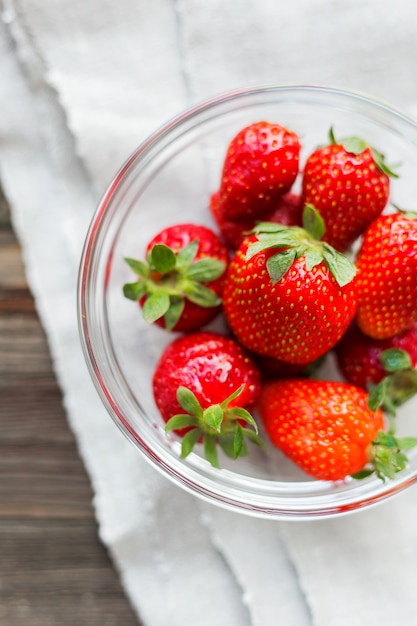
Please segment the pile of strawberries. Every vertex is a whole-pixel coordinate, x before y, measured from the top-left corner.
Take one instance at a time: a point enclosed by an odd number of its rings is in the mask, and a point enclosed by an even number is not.
[[[202,444],[206,458],[215,468],[219,466],[218,448],[233,459],[247,453],[249,442],[262,445],[257,419],[269,440],[308,474],[318,479],[334,481],[376,473],[382,480],[393,477],[409,463],[405,452],[417,444],[417,438],[395,436],[395,409],[417,392],[417,215],[389,206],[391,178],[396,176],[385,163],[383,155],[356,136],[337,140],[331,129],[328,143],[312,152],[300,169],[301,144],[297,135],[278,124],[261,121],[243,128],[231,141],[226,152],[219,189],[211,195],[210,209],[217,231],[195,223],[176,224],[161,231],[149,243],[143,260],[125,259],[136,275],[136,281],[124,285],[124,296],[139,302],[145,321],[179,333],[161,355],[153,376],[154,399],[169,430],[182,437],[182,457],[186,457],[197,443]],[[331,350],[335,354],[343,381],[318,380],[319,365]],[[227,335],[202,328],[218,315],[224,315],[229,331]],[[301,184],[300,194],[293,192],[297,179]]]

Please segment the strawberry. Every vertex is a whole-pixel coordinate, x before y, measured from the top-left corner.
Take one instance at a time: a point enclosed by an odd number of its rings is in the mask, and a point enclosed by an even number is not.
[[[242,221],[253,218],[260,219],[273,210],[278,198],[290,189],[297,177],[299,166],[300,143],[297,135],[278,124],[260,121],[244,128],[233,138],[228,147],[223,166],[219,194],[219,213],[223,220]]]
[[[256,364],[260,372],[263,381],[272,379],[281,378],[308,377],[315,377],[315,374],[319,368],[323,365],[326,355],[314,361],[307,364],[300,364],[290,363],[268,356],[253,352],[249,352],[249,354]]]
[[[357,323],[363,332],[373,338],[382,339],[392,337],[417,324],[417,214],[399,212],[383,215],[376,219],[367,230],[357,257],[359,300],[357,315]]]
[[[339,368],[345,379],[351,383],[366,389],[372,384],[378,384],[387,374],[383,364],[382,356],[385,351],[395,349],[407,353],[412,367],[417,367],[417,325],[391,338],[378,340],[365,335],[354,323],[335,347],[335,351]]]
[[[395,417],[397,408],[405,403],[417,393],[417,370],[407,351],[396,348],[392,348],[384,351],[381,355],[381,361],[386,374],[377,385],[372,387],[370,391],[368,404],[374,410],[379,407],[381,407]]]
[[[227,246],[233,250],[237,249],[243,240],[250,232],[254,227],[256,223],[256,218],[251,217],[239,220],[228,220],[224,218],[220,212],[219,197],[219,192],[217,191],[211,195],[209,207],[213,218],[222,237]]]
[[[335,348],[339,369],[346,380],[355,385],[370,390],[370,398],[369,403],[372,408],[382,406],[388,412],[395,416],[397,407],[403,404],[417,393],[417,325],[411,329],[403,332],[391,338],[379,340],[364,335],[356,325],[352,325]]]
[[[243,220],[227,220],[220,214],[219,197],[219,192],[215,192],[210,199],[210,209],[224,240],[228,246],[235,250],[239,247],[243,240],[253,229],[258,221],[255,217],[247,218]],[[272,211],[267,217],[269,221],[290,226],[295,225],[301,226],[302,222],[302,207],[300,198],[301,197],[289,191],[278,199]]]
[[[221,311],[221,297],[228,260],[228,250],[212,230],[204,226],[188,223],[171,226],[162,230],[148,243],[146,251],[146,262],[129,258],[124,259],[139,278],[136,282],[125,284],[123,290],[126,297],[139,302],[142,309],[144,319],[149,323],[156,323],[167,330],[178,331],[188,331],[197,329],[212,320]]]
[[[250,353],[260,372],[262,380],[266,380],[278,378],[286,378],[304,375],[304,371],[309,369],[305,364],[294,364],[285,362],[276,358],[254,353]]]
[[[316,360],[337,343],[349,325],[355,313],[357,304],[357,292],[354,266],[345,256],[320,240],[323,230],[323,223],[316,211],[308,205],[304,211],[305,228],[284,226],[268,222],[259,224],[254,235],[246,238],[229,264],[223,294],[223,306],[228,323],[242,345],[253,352],[294,364],[306,364]]]
[[[330,134],[330,144],[316,150],[308,158],[305,164],[302,182],[302,196],[304,203],[312,204],[320,213],[325,223],[325,240],[340,251],[346,251],[374,219],[380,215],[388,201],[390,190],[390,176],[397,176],[387,166],[382,155],[359,138],[350,137],[337,142],[331,129]]]
[[[260,444],[256,423],[249,411],[254,405],[260,393],[260,375],[253,361],[233,339],[213,332],[200,331],[182,336],[169,344],[160,357],[153,376],[153,391],[156,404],[166,424],[166,431],[175,430],[182,438],[182,458],[186,457],[192,450],[197,441],[203,441],[205,456],[213,466],[218,467],[217,443],[225,453],[234,459],[247,453],[245,438]],[[243,427],[246,422],[251,428]]]
[[[266,432],[273,444],[308,474],[318,479],[336,481],[351,475],[357,478],[362,478],[375,472],[381,479],[394,478],[396,473],[406,466],[407,458],[403,451],[417,445],[417,440],[412,438],[395,438],[393,429],[384,432],[384,418],[381,409],[371,410],[367,405],[368,395],[366,391],[348,383],[302,379],[287,379],[265,383],[258,404],[259,413]]]

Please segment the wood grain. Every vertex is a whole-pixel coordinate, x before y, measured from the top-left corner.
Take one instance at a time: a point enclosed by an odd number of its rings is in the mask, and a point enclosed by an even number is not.
[[[8,220],[0,193],[0,553],[0,626],[138,626],[138,621],[121,588],[118,577],[105,549],[99,540],[91,502],[92,494],[88,478],[78,454],[74,438],[68,427],[60,392],[55,379],[47,344],[25,277],[19,247]]]

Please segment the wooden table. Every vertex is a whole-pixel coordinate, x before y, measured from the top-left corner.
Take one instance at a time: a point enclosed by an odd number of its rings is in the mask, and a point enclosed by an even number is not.
[[[26,282],[18,244],[12,230],[4,197],[0,193],[0,626],[138,626],[138,622],[124,594],[105,549],[99,541],[91,502],[92,492],[72,434],[68,427],[60,392],[55,379],[45,337]]]

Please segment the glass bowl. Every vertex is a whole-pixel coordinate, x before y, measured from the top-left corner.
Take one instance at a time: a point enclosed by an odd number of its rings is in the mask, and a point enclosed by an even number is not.
[[[88,232],[80,266],[78,311],[81,340],[87,363],[99,395],[114,421],[133,444],[162,473],[195,495],[232,510],[272,519],[307,519],[340,515],[374,505],[412,484],[417,479],[417,455],[411,451],[409,467],[394,480],[384,482],[373,476],[361,481],[350,479],[336,483],[311,480],[269,444],[264,451],[252,445],[248,457],[234,461],[221,458],[222,470],[215,469],[196,451],[184,460],[180,460],[180,443],[174,434],[166,435],[163,422],[154,402],[151,383],[153,372],[162,350],[175,336],[154,325],[149,326],[142,319],[137,305],[122,296],[122,285],[134,278],[123,257],[143,258],[146,242],[165,226],[187,221],[214,226],[208,208],[210,194],[218,188],[224,155],[229,141],[244,125],[264,119],[282,124],[298,133],[302,143],[301,166],[310,151],[326,141],[329,128],[333,126],[337,136],[358,135],[387,155],[389,163],[400,163],[401,176],[392,182],[392,202],[405,209],[412,209],[417,193],[417,124],[386,104],[363,95],[325,87],[273,85],[227,93],[193,107],[170,121],[147,139],[130,157],[115,176],[100,202]],[[412,400],[398,413],[399,434],[417,436],[416,403]],[[323,378],[338,378],[331,355],[324,365]],[[208,328],[223,331],[221,317]]]

